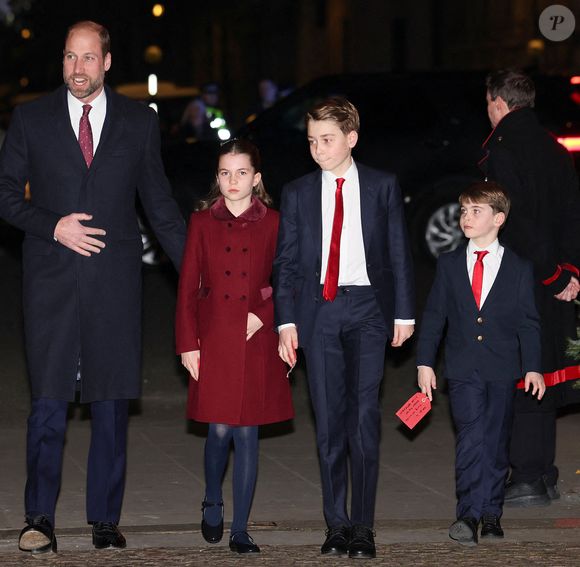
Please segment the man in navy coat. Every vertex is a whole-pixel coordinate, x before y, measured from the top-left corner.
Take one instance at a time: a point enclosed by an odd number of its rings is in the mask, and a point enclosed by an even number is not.
[[[51,94],[16,109],[0,157],[0,217],[24,231],[23,258],[23,301],[26,349],[33,405],[28,422],[27,452],[26,523],[19,540],[19,549],[34,553],[56,550],[55,509],[60,485],[67,407],[76,398],[90,405],[92,421],[87,480],[87,519],[93,526],[93,542],[96,547],[125,547],[125,539],[117,528],[124,491],[128,400],[140,397],[141,321],[141,242],[135,205],[137,194],[159,240],[177,268],[180,262],[186,234],[185,223],[173,198],[160,157],[158,125],[154,111],[113,93],[103,82],[111,61],[109,33],[101,25],[86,21],[69,27],[63,57],[64,85]],[[25,200],[26,182],[30,188],[30,200]]]
[[[315,415],[322,481],[324,514],[328,526],[327,537],[321,549],[322,554],[375,557],[373,528],[380,439],[380,408],[378,394],[384,370],[385,345],[390,338],[392,346],[399,347],[412,335],[414,327],[414,283],[400,190],[394,176],[368,168],[352,161],[351,152],[358,139],[359,117],[356,108],[344,98],[331,98],[315,106],[306,116],[311,156],[321,169],[291,182],[283,189],[277,253],[274,268],[276,322],[280,331],[279,354],[290,366],[296,363],[296,348],[300,345],[305,353],[310,391]],[[351,473],[351,511],[347,513],[348,469]]]

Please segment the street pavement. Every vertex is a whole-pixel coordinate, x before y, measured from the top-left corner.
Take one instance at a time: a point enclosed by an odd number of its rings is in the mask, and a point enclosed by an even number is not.
[[[71,411],[65,451],[62,488],[57,509],[57,534],[60,553],[33,557],[17,551],[17,536],[23,525],[23,493],[25,481],[25,426],[29,400],[23,351],[20,300],[20,267],[18,255],[12,248],[0,255],[0,506],[0,565],[96,566],[101,565],[183,566],[198,565],[343,565],[352,561],[319,556],[319,548],[324,538],[320,484],[313,423],[303,367],[296,368],[291,378],[297,417],[290,423],[261,428],[259,477],[248,531],[262,548],[260,556],[244,557],[229,552],[226,535],[219,545],[206,544],[200,534],[200,508],[204,486],[202,461],[205,427],[185,420],[187,378],[173,353],[172,321],[175,298],[175,279],[169,271],[149,270],[144,273],[144,397],[133,406],[130,424],[127,481],[121,527],[128,540],[127,550],[93,550],[84,511],[86,460],[91,423],[80,406]],[[446,532],[455,514],[454,475],[454,440],[444,383],[437,392],[431,413],[412,431],[407,430],[393,413],[416,391],[412,344],[397,352],[389,351],[381,400],[383,412],[380,474],[376,513],[378,556],[375,565],[580,565],[580,412],[565,411],[558,421],[557,463],[560,468],[561,499],[544,508],[505,509],[503,523],[507,538],[467,549],[450,541]],[[417,266],[420,307],[432,276],[431,266]],[[226,530],[232,517],[231,463],[224,481]]]

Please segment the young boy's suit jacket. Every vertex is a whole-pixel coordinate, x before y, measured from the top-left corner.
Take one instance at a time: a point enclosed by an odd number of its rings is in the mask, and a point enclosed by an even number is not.
[[[277,252],[274,268],[276,324],[296,323],[301,347],[308,343],[316,315],[322,301],[320,283],[321,274],[322,230],[321,195],[322,171],[318,170],[293,181],[285,186],[282,197],[280,227]],[[374,290],[388,329],[392,333],[394,319],[414,319],[414,285],[411,254],[409,249],[404,219],[402,198],[395,176],[366,167],[356,162],[359,177],[362,227],[368,277]]]
[[[447,322],[447,333],[445,345],[446,372],[448,379],[469,379],[476,370],[484,381],[520,379],[527,371],[541,371],[541,352],[539,328],[539,319],[534,300],[534,283],[531,263],[519,257],[508,248],[504,248],[503,256],[497,276],[483,305],[478,310],[472,291],[467,269],[465,244],[454,251],[440,256],[434,283],[429,296],[422,320],[417,349],[417,365],[435,366],[437,350]]]

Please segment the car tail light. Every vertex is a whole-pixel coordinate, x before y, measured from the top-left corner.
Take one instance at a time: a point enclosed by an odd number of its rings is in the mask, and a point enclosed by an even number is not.
[[[570,84],[573,85],[580,85],[580,76],[572,76],[570,79]]]
[[[580,136],[576,137],[557,137],[557,141],[565,147],[571,152],[580,152]]]

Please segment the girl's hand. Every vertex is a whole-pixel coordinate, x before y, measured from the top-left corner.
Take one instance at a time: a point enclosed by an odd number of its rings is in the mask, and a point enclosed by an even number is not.
[[[253,313],[249,311],[247,319],[247,332],[246,341],[250,340],[251,338],[263,325],[262,321]]]
[[[188,371],[193,379],[197,381],[199,380],[200,353],[200,350],[196,350],[183,353],[181,353],[181,358],[182,364]]]

